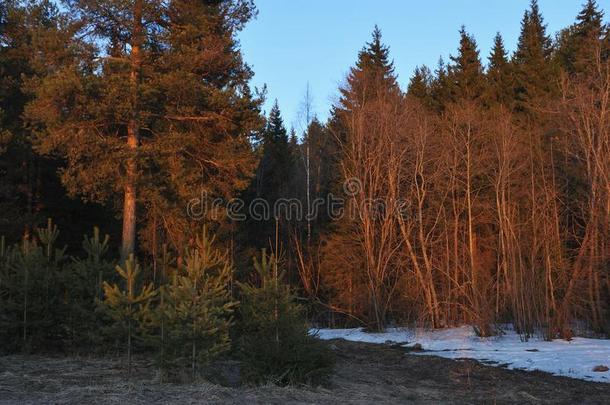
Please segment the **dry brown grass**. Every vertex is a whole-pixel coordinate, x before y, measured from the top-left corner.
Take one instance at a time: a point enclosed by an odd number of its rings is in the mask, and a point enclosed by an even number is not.
[[[593,383],[555,376],[540,372],[523,372],[490,367],[468,360],[455,361],[436,357],[408,355],[404,348],[333,340],[332,345],[338,359],[335,373],[327,387],[282,387],[272,386],[231,388],[205,382],[185,384],[159,383],[157,371],[150,364],[141,360],[136,362],[134,374],[129,382],[121,360],[111,359],[12,355],[0,358],[0,404],[24,403],[83,404],[93,403],[118,404],[165,404],[169,403],[190,404],[200,403],[273,404],[300,403],[320,404],[341,403],[540,403],[556,404],[561,403],[603,404],[610,398],[610,384]]]

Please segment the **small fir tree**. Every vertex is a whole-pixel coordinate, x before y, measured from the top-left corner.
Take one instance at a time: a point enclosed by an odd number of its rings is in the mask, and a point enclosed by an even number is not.
[[[72,346],[76,343],[80,346],[97,346],[100,337],[97,331],[103,326],[102,320],[96,310],[98,306],[104,299],[103,281],[115,281],[113,271],[115,265],[114,261],[106,259],[110,239],[108,235],[101,236],[99,228],[94,227],[92,236],[83,236],[82,247],[87,256],[81,259],[75,259],[70,269],[69,292],[70,306],[66,321],[68,325]]]
[[[240,309],[241,335],[239,342],[239,353],[244,362],[244,376],[251,381],[258,382],[272,381],[278,384],[283,384],[303,382],[310,383],[320,383],[332,368],[333,360],[324,343],[309,333],[308,325],[304,317],[302,307],[296,303],[296,298],[288,285],[283,283],[284,273],[279,268],[277,260],[274,255],[268,256],[263,249],[260,262],[254,257],[254,268],[260,284],[238,284],[243,295]]]
[[[96,297],[101,300],[103,297],[103,282],[108,273],[107,271],[109,262],[105,261],[103,258],[108,251],[109,235],[106,234],[103,239],[100,236],[100,231],[98,227],[94,227],[93,231],[93,235],[89,238],[85,235],[82,244],[83,250],[86,252],[87,256],[83,263],[87,266],[91,275],[96,279]]]
[[[178,368],[190,367],[192,379],[195,378],[200,367],[230,349],[229,329],[232,323],[232,314],[238,303],[231,298],[230,284],[233,274],[233,267],[227,253],[214,247],[215,239],[204,229],[202,235],[198,237],[194,248],[187,250],[184,259],[184,266],[174,274],[171,282],[160,291],[160,303],[155,313],[154,323],[158,330],[157,344],[160,350],[160,366],[165,371]]]
[[[140,337],[139,332],[144,321],[150,313],[150,304],[156,293],[152,284],[148,284],[142,287],[138,287],[138,277],[140,273],[140,265],[131,254],[122,266],[116,266],[116,271],[123,281],[122,286],[105,282],[103,284],[105,298],[103,303],[115,323],[112,328],[114,332],[118,332],[118,336],[126,337],[126,346],[128,361],[128,372],[131,376],[132,360],[132,343],[135,337]]]
[[[63,266],[65,259],[65,249],[56,249],[55,245],[59,232],[50,219],[46,228],[39,228],[37,232],[39,243],[35,240],[24,239],[23,243],[9,248],[2,246],[0,277],[0,313],[0,339],[9,351],[17,350],[28,351],[43,348],[49,349],[54,345],[61,342],[65,333],[63,319],[65,307],[64,292],[64,275]]]
[[[44,258],[41,247],[32,241],[24,240],[20,246],[14,246],[5,253],[2,277],[2,314],[0,318],[0,333],[3,348],[8,351],[29,350],[36,346],[35,339],[36,331],[45,326],[43,320],[37,316],[44,312],[44,304],[41,299],[43,297],[44,273],[40,271],[44,265]]]

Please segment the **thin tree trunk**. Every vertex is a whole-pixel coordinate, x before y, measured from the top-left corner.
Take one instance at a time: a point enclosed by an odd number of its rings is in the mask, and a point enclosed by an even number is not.
[[[132,323],[131,319],[129,319],[128,324],[128,341],[127,345],[128,357],[128,375],[129,379],[131,377],[132,365],[132,352],[131,354],[132,346]],[[131,314],[131,304],[129,310]]]
[[[137,151],[139,144],[139,136],[140,120],[139,111],[140,107],[139,102],[139,87],[141,79],[141,74],[142,58],[141,51],[143,31],[142,16],[143,3],[142,0],[135,0],[133,11],[134,15],[131,50],[130,94],[132,110],[127,129],[127,139],[128,155],[126,165],[126,176],[124,190],[123,222],[122,237],[122,251],[121,249],[122,260],[126,260],[129,255],[134,252],[136,236],[136,209],[137,193],[136,189],[137,169]]]

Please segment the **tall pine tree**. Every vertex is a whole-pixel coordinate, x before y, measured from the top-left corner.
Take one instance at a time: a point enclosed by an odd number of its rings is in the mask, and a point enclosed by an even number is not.
[[[77,0],[70,2],[71,14],[79,18],[82,29],[66,46],[72,55],[36,86],[36,99],[28,108],[28,118],[38,129],[39,151],[67,156],[68,164],[61,177],[69,191],[87,198],[122,206],[123,227],[122,252],[124,258],[135,249],[137,205],[146,206],[149,241],[172,243],[176,248],[180,246],[193,226],[185,214],[185,202],[201,195],[230,197],[239,189],[245,187],[255,164],[249,140],[252,131],[259,126],[259,98],[252,95],[248,85],[252,73],[242,59],[235,36],[256,11],[251,1],[173,1],[167,4],[148,0],[136,0],[132,2]]]
[[[0,10],[0,179],[0,234],[5,234],[11,239],[17,239],[23,235],[27,237],[32,236],[37,225],[52,215],[63,228],[62,239],[72,246],[79,244],[77,237],[89,227],[88,221],[112,223],[112,219],[96,206],[86,205],[80,201],[67,198],[57,172],[63,165],[63,160],[50,156],[39,156],[34,152],[35,140],[32,134],[33,128],[23,119],[25,106],[32,100],[38,80],[52,74],[70,53],[64,46],[74,32],[74,27],[66,14],[60,11],[54,2],[48,0],[34,1],[11,1],[1,3]],[[71,216],[78,217],[80,221],[74,221]]]

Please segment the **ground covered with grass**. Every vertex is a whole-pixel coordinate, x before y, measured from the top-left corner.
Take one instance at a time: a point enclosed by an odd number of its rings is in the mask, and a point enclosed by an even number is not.
[[[242,404],[265,403],[480,403],[563,403],[600,404],[607,403],[610,397],[610,384],[589,382],[537,372],[528,372],[487,366],[472,360],[454,360],[431,356],[417,356],[409,353],[409,349],[395,345],[384,345],[331,339],[329,343],[337,359],[335,371],[327,385],[319,387],[278,387],[271,384],[257,387],[237,386],[234,378],[220,379],[219,375],[232,375],[227,370],[235,367],[224,364],[222,372],[211,370],[211,375],[217,377],[215,383],[203,380],[196,383],[160,383],[158,371],[148,362],[139,359],[129,380],[122,359],[15,355],[0,357],[0,404],[27,403],[79,404],[96,402],[130,404],[193,403],[235,403]]]

